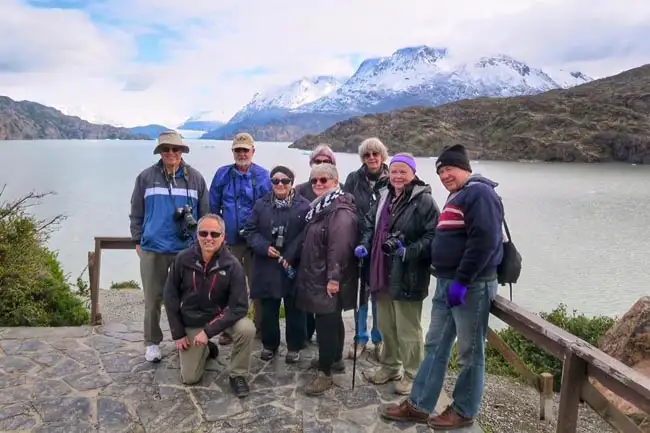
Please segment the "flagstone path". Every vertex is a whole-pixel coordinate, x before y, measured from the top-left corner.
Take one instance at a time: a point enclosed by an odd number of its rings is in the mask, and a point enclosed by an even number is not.
[[[316,347],[312,345],[303,351],[303,359],[299,364],[285,365],[283,355],[267,363],[259,359],[260,343],[256,343],[251,369],[251,395],[241,400],[231,395],[225,365],[231,348],[222,346],[219,361],[209,361],[202,383],[191,387],[180,385],[178,359],[165,329],[164,359],[158,364],[146,363],[143,357],[141,322],[133,323],[112,323],[98,327],[52,328],[0,328],[0,432],[69,433],[104,432],[134,433],[139,432],[290,433],[423,432],[430,431],[426,426],[382,421],[378,415],[379,405],[400,400],[393,392],[393,385],[375,386],[369,384],[362,378],[361,371],[376,365],[365,354],[358,362],[356,388],[352,390],[352,361],[346,360],[347,373],[335,376],[336,386],[324,395],[316,398],[305,396],[302,389],[314,372],[307,369]],[[483,432],[478,426],[456,432]],[[443,407],[449,400],[443,395],[438,405]]]

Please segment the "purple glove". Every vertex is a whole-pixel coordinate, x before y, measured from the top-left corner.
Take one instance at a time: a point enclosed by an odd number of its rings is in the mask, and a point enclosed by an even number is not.
[[[466,287],[455,281],[454,281],[451,286],[449,290],[448,297],[448,302],[450,307],[454,307],[465,304],[465,298],[467,291],[467,287]]]
[[[360,245],[355,248],[354,253],[357,258],[363,258],[367,256],[368,255],[368,251],[367,250],[364,246]]]
[[[406,249],[403,244],[401,240],[398,240],[396,254],[403,259],[404,259],[405,253],[406,253]]]

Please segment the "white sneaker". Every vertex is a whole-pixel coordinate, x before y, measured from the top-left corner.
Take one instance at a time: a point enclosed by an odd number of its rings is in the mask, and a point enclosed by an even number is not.
[[[158,345],[150,345],[146,347],[145,359],[149,362],[158,362],[161,360],[162,356],[160,349]]]

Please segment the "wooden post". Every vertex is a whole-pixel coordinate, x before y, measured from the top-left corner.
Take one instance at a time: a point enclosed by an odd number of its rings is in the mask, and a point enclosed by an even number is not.
[[[553,398],[554,394],[553,390],[554,380],[553,375],[549,373],[542,373],[540,376],[540,413],[539,411],[540,420],[544,420],[548,422],[552,422],[553,418]]]
[[[101,325],[101,316],[99,312],[99,290],[100,278],[101,256],[101,240],[95,238],[95,249],[93,254],[92,267],[89,266],[89,274],[91,297],[91,325]]]
[[[578,416],[578,412],[583,385],[587,378],[587,363],[572,351],[570,345],[565,356],[563,367],[557,428],[556,433],[576,433],[577,429]]]

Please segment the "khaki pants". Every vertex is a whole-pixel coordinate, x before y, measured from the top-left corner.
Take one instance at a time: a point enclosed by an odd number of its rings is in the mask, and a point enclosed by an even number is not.
[[[250,296],[250,287],[252,280],[252,275],[253,261],[252,252],[246,244],[239,244],[235,245],[229,245],[229,249],[242,265],[247,279],[247,289]],[[260,299],[253,300],[254,312],[254,322],[257,332],[261,332],[261,325],[262,309]]]
[[[233,341],[233,345],[230,363],[229,364],[229,373],[231,377],[238,376],[246,377],[249,372],[255,329],[253,324],[246,316],[227,330]],[[205,365],[209,354],[209,350],[207,346],[198,347],[193,345],[184,351],[179,351],[180,365],[180,373],[183,384],[190,385],[198,383],[201,379],[205,370]],[[195,336],[199,334],[203,329],[201,328],[185,328],[187,338],[192,342]]]
[[[423,344],[423,333],[421,325],[422,301],[395,301],[388,295],[384,294],[377,297],[377,314],[378,326],[384,341],[384,347],[381,362],[383,367],[398,372],[403,365],[405,375],[413,379],[416,375],[423,358],[424,351]]]
[[[163,298],[163,291],[170,267],[175,258],[175,254],[162,254],[142,250],[140,257],[140,271],[144,295],[145,304],[144,325],[144,342],[145,346],[152,345],[157,345],[161,343],[163,339],[163,334],[160,325],[161,309]]]

